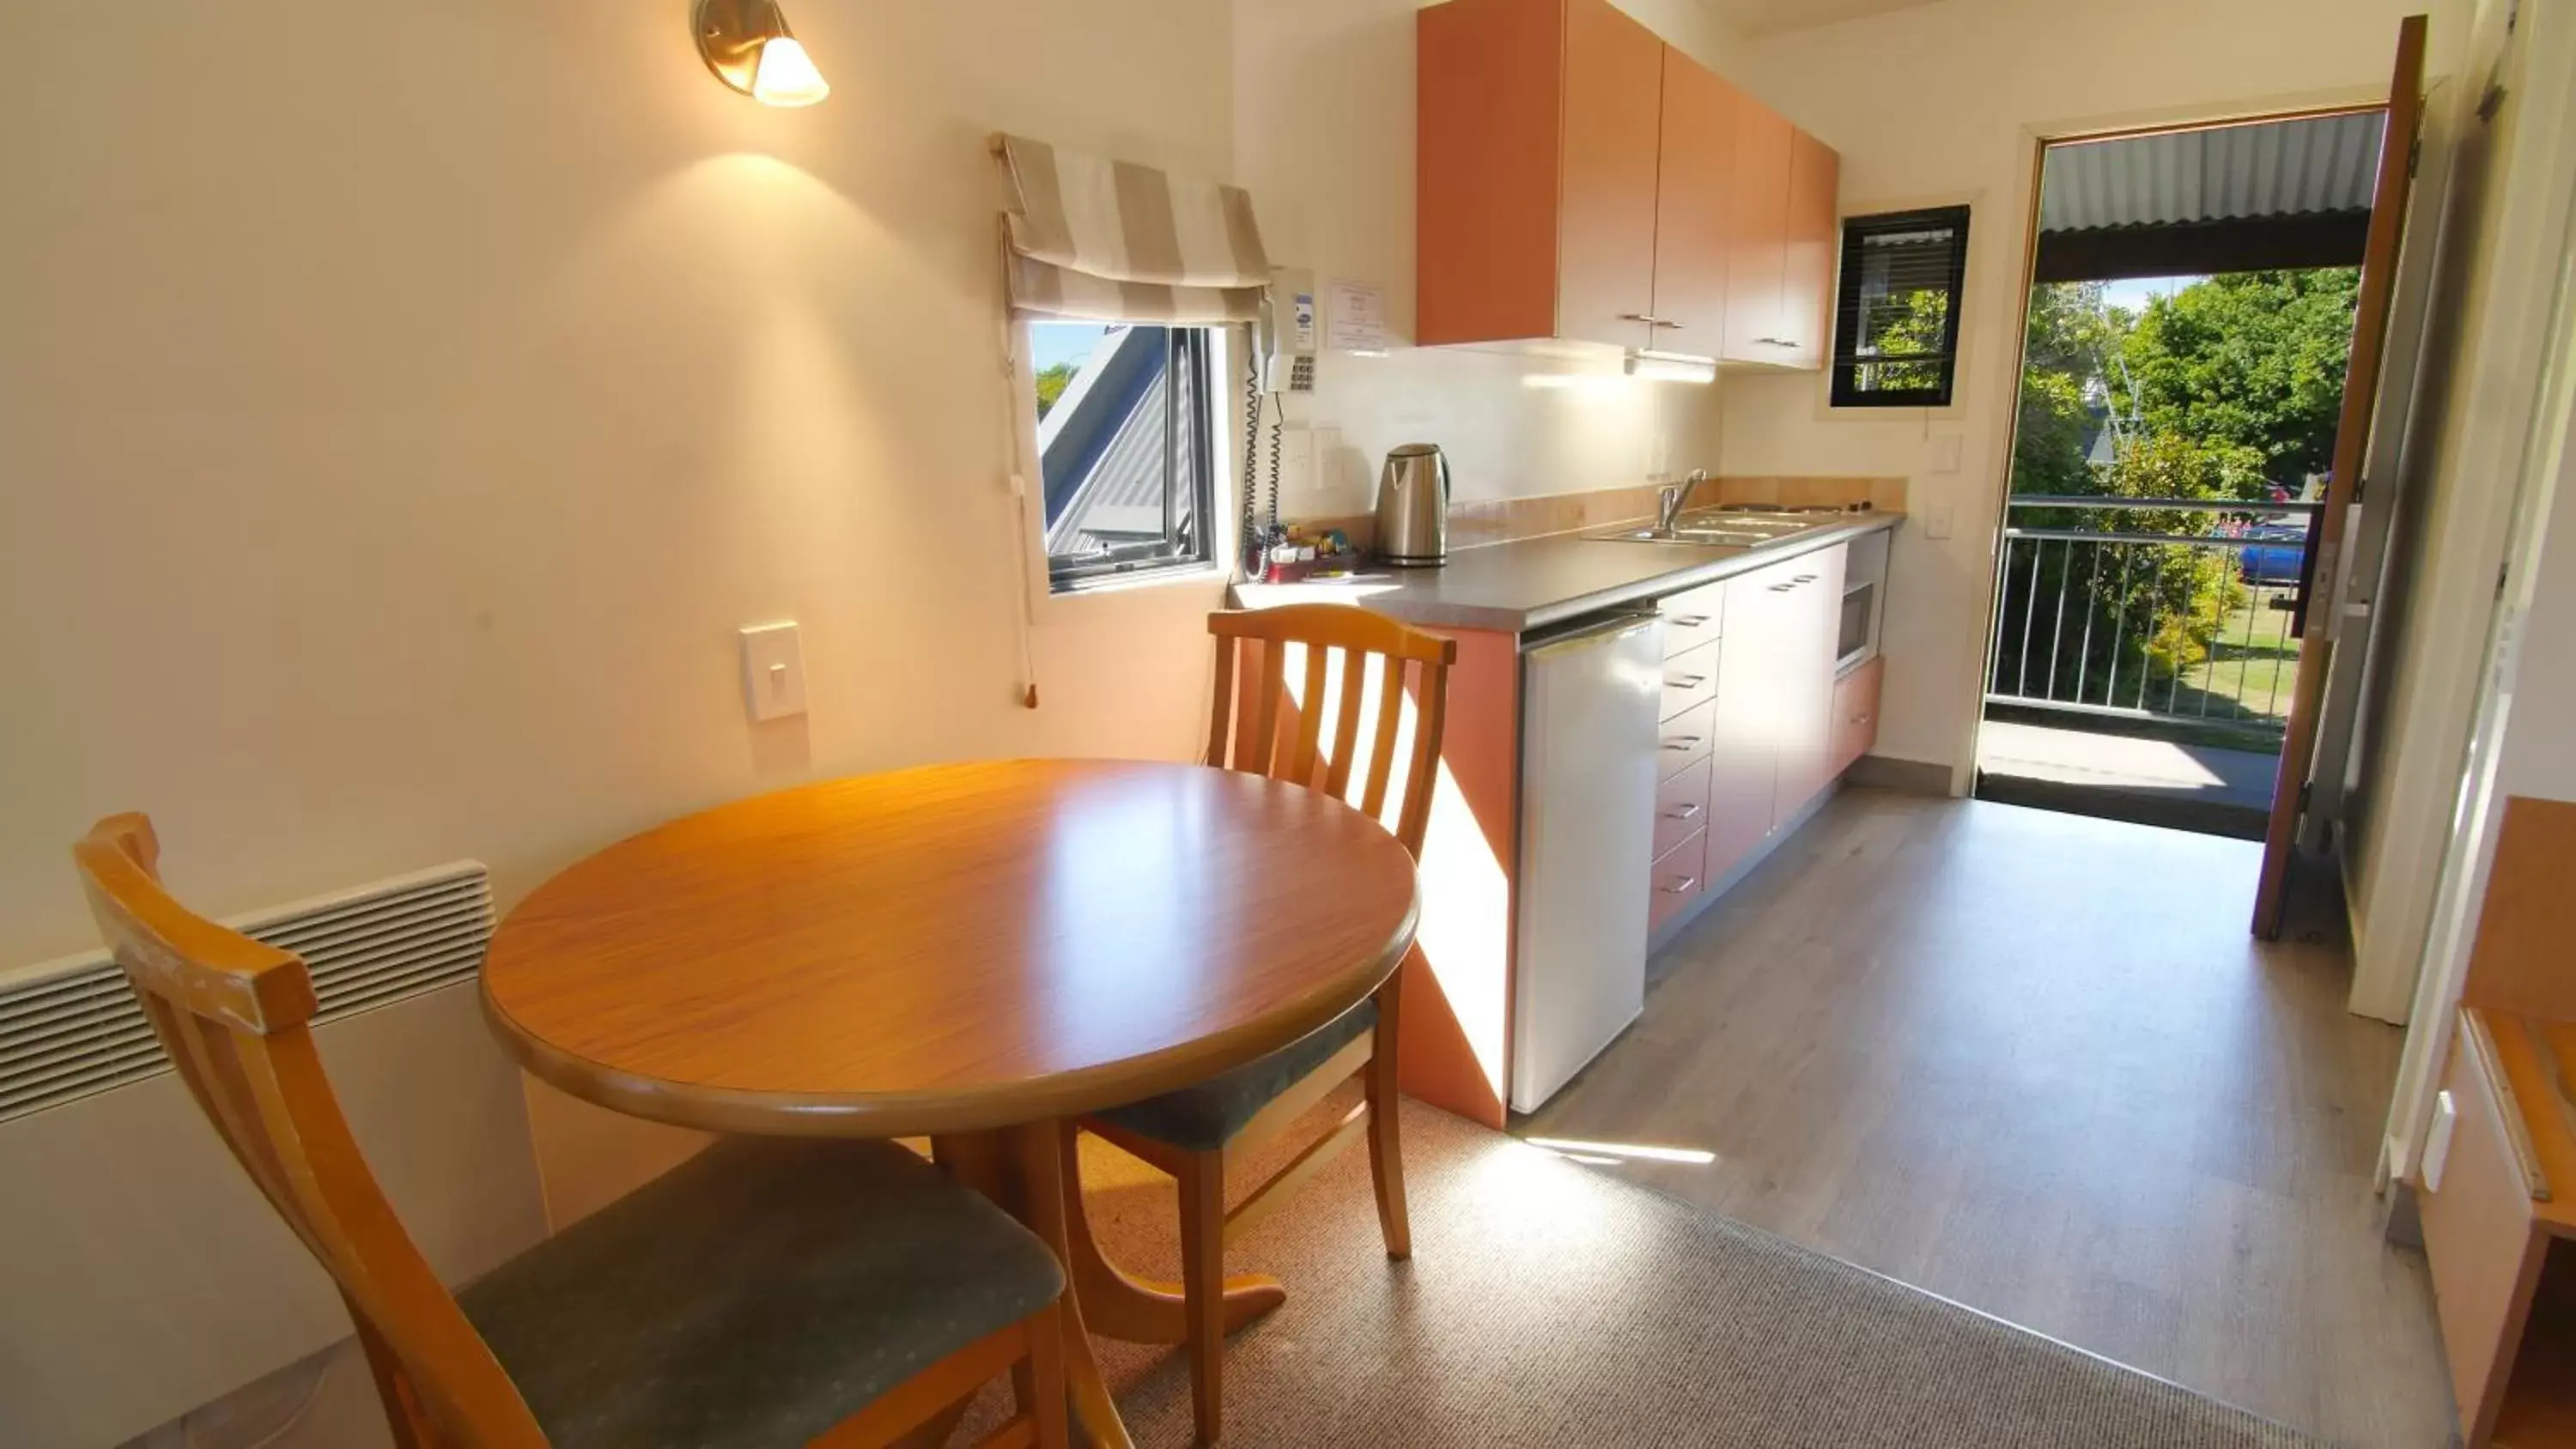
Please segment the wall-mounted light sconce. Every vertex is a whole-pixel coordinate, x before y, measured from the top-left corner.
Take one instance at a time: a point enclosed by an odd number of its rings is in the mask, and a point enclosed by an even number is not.
[[[830,87],[800,43],[793,37],[775,0],[694,0],[693,31],[697,47],[712,72],[727,85],[769,106],[794,107],[813,105],[828,96]]]

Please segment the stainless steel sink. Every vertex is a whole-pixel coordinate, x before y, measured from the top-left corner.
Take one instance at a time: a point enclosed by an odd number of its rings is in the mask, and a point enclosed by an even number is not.
[[[1786,533],[1683,525],[1668,531],[1650,527],[1620,529],[1586,535],[1588,539],[1707,546],[1761,547],[1788,537]]]

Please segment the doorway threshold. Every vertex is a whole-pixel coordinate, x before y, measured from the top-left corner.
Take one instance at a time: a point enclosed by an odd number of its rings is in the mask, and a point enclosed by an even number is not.
[[[2263,838],[2278,761],[2274,754],[2214,745],[1989,719],[1979,735],[1975,796],[1981,799],[2243,839]]]

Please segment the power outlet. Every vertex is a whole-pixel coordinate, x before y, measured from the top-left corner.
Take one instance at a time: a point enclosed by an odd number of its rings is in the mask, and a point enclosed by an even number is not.
[[[740,629],[744,695],[750,720],[764,722],[806,713],[806,677],[802,662],[799,629],[794,621],[786,621]]]

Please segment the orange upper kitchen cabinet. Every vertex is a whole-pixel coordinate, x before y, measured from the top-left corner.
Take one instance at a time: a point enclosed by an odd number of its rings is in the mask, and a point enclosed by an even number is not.
[[[1794,129],[1786,119],[1743,92],[1737,91],[1731,139],[1732,183],[1727,213],[1728,293],[1721,357],[1727,360],[1778,365],[1783,359],[1783,293],[1788,233],[1788,200]]]
[[[1664,51],[1651,330],[1655,349],[1714,357],[1722,350],[1726,316],[1729,229],[1738,93],[1728,82],[1668,46]]]
[[[1836,152],[1803,130],[1792,130],[1786,235],[1779,333],[1787,366],[1822,369],[1830,347],[1832,295],[1838,237],[1837,194],[1840,161]]]
[[[1832,149],[1739,90],[1732,139],[1733,173],[1728,206],[1727,311],[1721,359],[1779,367],[1817,369],[1824,365],[1837,228],[1836,199],[1840,158]]]
[[[1417,341],[1427,344],[1556,338],[1651,347],[1657,172],[1664,46],[1652,33],[1604,0],[1452,0],[1418,11]]]

